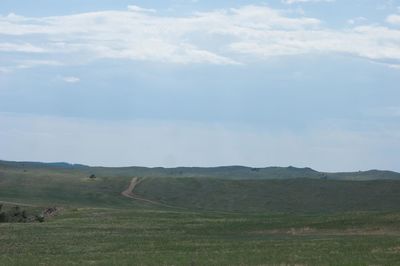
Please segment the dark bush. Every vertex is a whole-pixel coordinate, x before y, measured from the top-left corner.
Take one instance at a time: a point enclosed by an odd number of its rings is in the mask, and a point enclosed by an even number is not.
[[[40,222],[40,223],[44,222],[44,216],[42,215],[36,215],[35,217],[36,221]]]
[[[34,214],[29,211],[22,209],[18,206],[6,208],[6,207],[0,205],[0,223],[18,223],[37,222],[41,222],[39,223],[46,222],[44,221],[49,217],[54,216],[57,211],[57,207],[48,208],[43,211],[39,214]]]
[[[16,217],[21,215],[20,207],[19,206],[15,206],[13,209],[13,213],[14,211],[13,215]]]

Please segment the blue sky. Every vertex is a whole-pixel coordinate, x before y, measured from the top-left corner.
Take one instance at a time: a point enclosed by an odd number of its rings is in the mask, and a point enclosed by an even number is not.
[[[113,166],[139,165],[150,166],[212,166],[216,165],[283,166],[305,166],[327,171],[363,170],[376,168],[400,171],[397,160],[400,156],[400,1],[380,0],[347,1],[321,0],[232,1],[136,1],[86,0],[36,1],[34,5],[18,0],[4,0],[0,6],[0,160],[58,161]]]

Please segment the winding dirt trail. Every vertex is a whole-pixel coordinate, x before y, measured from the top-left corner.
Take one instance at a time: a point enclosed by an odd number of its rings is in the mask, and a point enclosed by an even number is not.
[[[134,177],[131,181],[127,189],[122,192],[121,194],[126,197],[129,197],[130,198],[134,196],[133,191],[135,189],[136,185],[138,185],[140,182],[138,177]]]
[[[139,179],[138,177],[134,177],[131,181],[127,189],[120,193],[125,197],[130,198],[136,200],[153,204],[166,207],[173,208],[179,208],[165,204],[140,197],[134,194],[134,190],[137,185],[145,179]]]

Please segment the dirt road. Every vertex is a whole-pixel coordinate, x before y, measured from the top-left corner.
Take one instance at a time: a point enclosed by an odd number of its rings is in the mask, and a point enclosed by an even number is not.
[[[121,194],[126,197],[129,197],[130,198],[134,196],[133,191],[135,189],[136,185],[140,182],[138,177],[134,177],[131,181],[127,189],[122,192]]]
[[[135,187],[144,179],[139,179],[138,177],[134,177],[131,181],[127,189],[122,192],[121,194],[125,197],[133,199],[140,201],[149,203],[161,206],[173,208],[178,208],[176,207],[164,204],[159,202],[146,199],[138,196],[134,194],[134,191]]]

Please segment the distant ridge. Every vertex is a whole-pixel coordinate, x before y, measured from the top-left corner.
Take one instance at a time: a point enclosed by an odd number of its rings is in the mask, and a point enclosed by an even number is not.
[[[5,161],[0,160],[0,170],[6,168],[14,168],[27,171],[30,169],[44,169],[53,170],[76,171],[99,176],[105,176],[109,177],[118,176],[134,176],[157,177],[208,177],[225,179],[240,180],[253,179],[257,180],[270,179],[302,179],[306,178],[313,179],[346,180],[358,181],[377,180],[400,180],[400,173],[392,171],[377,170],[373,170],[353,172],[342,172],[334,173],[320,172],[308,167],[300,168],[291,166],[287,167],[273,167],[255,168],[243,166],[196,167],[177,167],[173,168],[155,167],[92,167],[80,164],[73,164],[62,162],[47,163],[39,162],[27,162]]]
[[[46,167],[53,168],[82,168],[86,167],[88,168],[90,167],[85,165],[79,164],[72,164],[64,162],[41,162],[21,161],[10,161],[0,160],[0,165],[2,165],[6,166],[6,165],[18,167],[39,168],[48,168]]]

